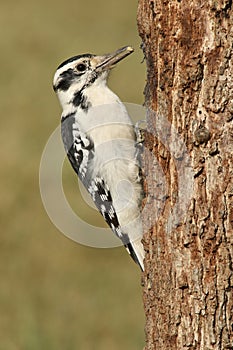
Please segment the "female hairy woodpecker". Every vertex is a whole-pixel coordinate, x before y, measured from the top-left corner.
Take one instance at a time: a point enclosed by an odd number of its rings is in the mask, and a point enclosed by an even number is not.
[[[137,158],[138,151],[137,149],[135,129],[125,107],[118,97],[107,87],[107,78],[111,69],[118,62],[133,52],[132,47],[124,47],[114,52],[101,56],[86,54],[75,56],[63,62],[57,69],[54,77],[53,86],[61,104],[63,110],[61,118],[61,132],[64,145],[70,163],[91,196],[96,206],[112,230],[121,240],[134,261],[144,270],[143,260],[144,256],[144,249],[141,241],[143,233],[141,218],[141,211],[142,189],[139,166]]]

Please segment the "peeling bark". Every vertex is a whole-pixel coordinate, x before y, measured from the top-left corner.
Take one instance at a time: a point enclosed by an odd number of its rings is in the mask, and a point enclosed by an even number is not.
[[[148,110],[147,120],[148,136],[145,141],[144,165],[146,198],[143,213],[144,226],[146,231],[144,242],[146,252],[144,280],[144,302],[146,317],[146,350],[159,349],[202,349],[206,350],[233,349],[233,155],[233,14],[232,1],[196,0],[153,0],[139,0],[138,15],[138,27],[147,66],[147,84],[145,88],[145,104]]]

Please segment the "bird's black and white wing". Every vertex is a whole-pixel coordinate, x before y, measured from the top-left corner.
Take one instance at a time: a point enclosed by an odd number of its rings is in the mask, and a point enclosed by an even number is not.
[[[96,175],[93,179],[91,170],[92,168],[91,164],[94,157],[94,145],[90,138],[79,130],[74,128],[75,120],[73,115],[70,115],[62,119],[61,129],[63,141],[68,158],[73,168],[80,179],[91,196],[97,208],[100,212],[109,226],[120,239],[122,235],[116,213],[112,203],[112,198],[108,186],[104,181],[104,179]]]
[[[61,130],[62,138],[67,156],[74,170],[91,196],[94,203],[106,222],[117,237],[121,239],[128,252],[135,262],[140,265],[139,261],[127,234],[123,233],[120,226],[115,208],[114,207],[112,197],[108,185],[103,178],[97,175],[92,178],[92,163],[94,156],[94,144],[90,138],[75,127],[75,117],[72,113],[62,118],[61,123]]]
[[[74,170],[77,174],[83,183],[86,188],[88,186],[88,182],[90,175],[90,165],[91,161],[94,157],[94,147],[93,143],[89,137],[85,134],[80,131],[75,125],[75,113],[70,114],[62,117],[61,124],[61,133],[66,153],[71,164]]]

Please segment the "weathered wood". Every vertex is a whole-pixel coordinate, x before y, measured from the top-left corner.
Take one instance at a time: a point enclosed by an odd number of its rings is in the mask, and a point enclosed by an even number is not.
[[[148,109],[147,124],[150,135],[145,142],[146,150],[144,158],[147,197],[143,215],[144,225],[147,230],[144,244],[147,251],[144,278],[144,301],[146,317],[146,350],[199,349],[208,350],[233,349],[233,143],[233,16],[232,1],[196,0],[139,0],[138,15],[138,27],[147,66],[147,84],[145,90],[145,104]]]

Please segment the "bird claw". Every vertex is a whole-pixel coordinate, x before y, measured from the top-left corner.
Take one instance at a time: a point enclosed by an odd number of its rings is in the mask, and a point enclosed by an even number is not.
[[[136,145],[141,146],[143,146],[143,144],[145,140],[146,123],[146,121],[144,120],[139,120],[135,125],[136,142]]]

